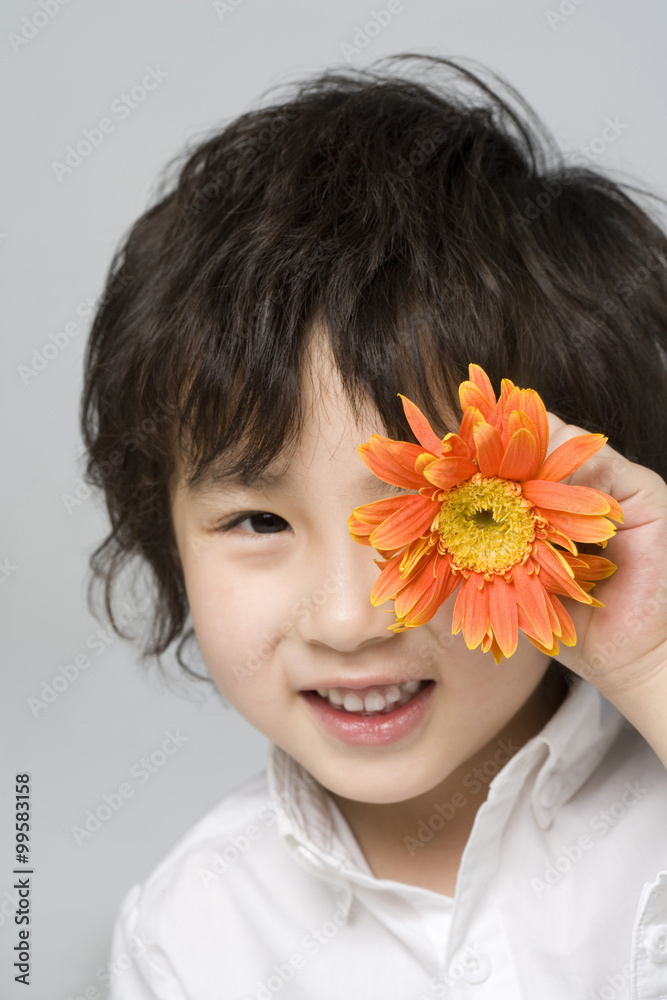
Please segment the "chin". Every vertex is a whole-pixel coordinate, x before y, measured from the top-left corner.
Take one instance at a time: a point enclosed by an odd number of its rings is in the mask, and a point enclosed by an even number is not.
[[[419,775],[413,770],[399,777],[393,767],[385,762],[385,774],[377,773],[375,768],[364,769],[364,765],[355,765],[356,773],[347,780],[339,767],[330,781],[316,775],[318,781],[332,793],[343,798],[370,804],[391,804],[406,801],[427,792],[436,787],[445,775],[436,776],[427,774]],[[383,768],[377,768],[379,773]]]

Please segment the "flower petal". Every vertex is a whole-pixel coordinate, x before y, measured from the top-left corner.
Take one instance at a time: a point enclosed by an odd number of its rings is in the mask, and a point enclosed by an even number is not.
[[[616,532],[616,528],[606,517],[553,510],[546,508],[540,507],[540,513],[549,523],[575,541],[593,543],[611,538]]]
[[[604,579],[612,575],[618,566],[606,558],[587,553],[578,553],[576,563],[584,563],[584,567],[580,565],[574,566],[575,560],[569,558],[567,554],[563,554],[574,570],[576,580],[595,581]]]
[[[348,519],[348,527],[351,535],[356,542],[366,545],[370,545],[368,537],[373,529],[372,526],[358,520],[353,513]]]
[[[548,593],[554,592],[569,596],[583,603],[590,604],[592,600],[587,594],[583,592],[574,579],[574,572],[565,559],[565,555],[559,552],[548,543],[538,539],[533,558],[539,563],[539,579]]]
[[[478,591],[472,575],[463,582],[454,608],[453,625],[452,631],[455,635],[462,627],[464,639],[469,649],[475,649],[482,640],[489,626],[489,609],[488,590],[486,585]]]
[[[535,478],[541,480],[561,481],[566,478],[597,452],[606,442],[608,438],[600,434],[581,434],[566,441],[557,447],[543,462]]]
[[[531,642],[539,651],[552,658],[557,656],[559,652],[559,644],[557,638],[554,642],[554,645],[550,648],[540,643],[531,636],[529,634],[529,638]]]
[[[480,388],[471,382],[467,381],[460,384],[459,389],[459,397],[462,409],[466,409],[472,407],[480,411],[484,418],[488,420],[493,410],[492,406]]]
[[[469,363],[469,379],[459,384],[459,397],[461,406],[464,411],[469,407],[474,407],[481,413],[484,418],[488,419],[496,404],[496,398],[490,380],[482,368],[475,364]]]
[[[423,478],[415,469],[415,464],[422,451],[422,446],[408,442],[396,441],[374,433],[367,443],[360,445],[358,450],[364,462],[379,479],[397,486],[410,489],[419,488],[424,485]]]
[[[399,496],[376,501],[358,507],[353,510],[353,516],[361,523],[375,526],[381,523],[394,513],[403,508],[406,502],[413,499],[413,494],[409,496]]]
[[[536,451],[535,458],[525,477],[527,479],[534,479],[539,468],[541,460],[540,461],[541,436],[536,427],[532,419],[522,410],[515,410],[510,413],[508,423],[508,430],[511,437],[517,431],[522,428],[528,431],[535,440],[536,444]]]
[[[504,449],[500,435],[495,427],[485,422],[474,427],[473,434],[477,455],[479,470],[484,476],[489,478],[497,476],[504,454]]]
[[[492,406],[495,405],[496,399],[490,379],[482,367],[474,363],[469,363],[468,369],[470,382],[477,386]]]
[[[530,471],[534,464],[537,451],[537,443],[534,437],[524,427],[513,433],[509,441],[498,474],[500,478],[516,481],[522,481]]]
[[[381,569],[384,568],[384,563],[391,559],[401,551],[402,552],[405,546],[399,546],[389,549],[383,549],[377,548],[376,551],[382,556],[382,560],[373,560]]]
[[[549,523],[546,527],[547,537],[551,544],[555,545],[559,545],[568,550],[572,555],[576,557],[578,553],[577,547],[571,539],[564,533],[558,530],[553,523]]]
[[[415,462],[415,473],[421,477],[421,488],[423,488],[424,482],[424,469],[430,464],[437,460],[436,456],[429,452],[424,452],[420,450],[420,452]]]
[[[520,410],[526,414],[534,426],[537,433],[536,438],[538,449],[538,465],[542,464],[546,456],[549,439],[549,423],[546,408],[540,396],[534,389],[523,389],[521,393]]]
[[[501,394],[496,409],[489,422],[493,423],[498,429],[505,447],[507,447],[510,439],[509,424],[509,418],[512,412],[520,408],[521,396],[521,391],[510,379],[502,379],[501,384]]]
[[[511,572],[518,602],[533,627],[535,637],[546,645],[551,644],[553,635],[546,600],[545,590],[539,579],[539,574],[527,574],[522,565],[516,565]]]
[[[517,606],[514,588],[502,575],[495,575],[491,581],[485,585],[484,591],[488,589],[489,594],[488,601],[490,622],[497,642],[504,655],[509,658],[516,650],[518,642],[518,623]]]
[[[425,562],[411,583],[398,594],[395,603],[395,610],[397,617],[410,627],[415,627],[415,618],[421,617],[430,607],[429,619],[434,614],[441,600],[436,605],[435,600],[439,592],[453,591],[461,578],[451,572],[448,560],[437,557],[434,551],[434,557]]]
[[[403,506],[376,527],[370,536],[371,545],[377,548],[394,548],[412,541],[429,529],[432,522],[439,512],[440,506],[427,498],[417,495],[412,495],[396,499],[403,499]]]
[[[464,412],[458,433],[468,446],[471,454],[475,453],[475,443],[473,434],[474,428],[477,424],[484,422],[484,417],[478,408],[474,406],[470,406]]]
[[[599,491],[595,491],[600,493],[601,496],[605,498],[610,508],[606,516],[620,523],[624,523],[624,517],[622,510],[618,501],[610,495]]]
[[[491,642],[489,648],[493,657],[495,661],[496,665],[499,665],[502,659],[502,652],[499,645],[497,641],[494,636]]]
[[[420,561],[428,556],[432,555],[432,551],[435,547],[437,539],[433,534],[426,536],[421,536],[414,541],[408,544],[403,553],[401,564],[401,573],[406,580],[411,576],[413,570]]]
[[[410,578],[409,574],[405,578],[400,571],[400,566],[403,556],[401,551],[391,559],[386,562],[382,571],[375,581],[371,591],[370,599],[372,604],[376,606],[394,599],[399,590],[406,586]]]
[[[438,455],[442,454],[441,441],[433,431],[427,419],[420,409],[406,397],[399,393],[407,420],[415,436],[424,449]]]
[[[448,490],[471,477],[479,471],[477,466],[470,460],[462,457],[447,457],[436,460],[424,469],[424,477],[430,482],[444,490]]]
[[[472,460],[475,451],[474,447],[471,449],[461,435],[453,432],[448,432],[442,440],[441,450],[444,457],[461,457]]]
[[[530,502],[541,508],[546,508],[574,513],[592,515],[606,515],[611,508],[606,495],[592,488],[584,486],[577,486],[541,480],[529,480],[522,483],[522,493]]]
[[[435,575],[433,583],[414,608],[410,616],[410,622],[413,627],[421,625],[432,618],[444,601],[454,592],[461,582],[462,578],[460,574],[452,572],[447,562],[443,560],[446,565],[441,568],[437,565],[434,571]]]
[[[531,639],[543,646],[535,630],[534,624],[528,617],[520,603],[517,603],[517,608],[518,628],[522,631]],[[547,641],[547,645],[551,644],[554,640],[553,630],[550,623],[549,630],[549,638]],[[552,608],[551,613],[556,621],[555,613]]]
[[[395,598],[395,615],[401,620],[405,619],[422,596],[429,588],[433,580],[433,558],[428,558],[421,561],[416,567],[410,580],[401,586]]]
[[[576,644],[576,634],[575,627],[567,610],[557,596],[550,594],[547,599],[550,601],[557,615],[561,629],[560,640],[568,646],[572,646]]]
[[[467,577],[463,579],[461,589],[459,592],[453,611],[452,626],[452,634],[455,635],[460,631],[463,625],[465,602],[465,590],[470,584],[471,577]]]

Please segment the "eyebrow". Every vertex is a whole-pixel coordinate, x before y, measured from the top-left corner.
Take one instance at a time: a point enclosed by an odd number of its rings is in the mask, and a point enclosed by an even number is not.
[[[246,489],[267,492],[272,489],[281,491],[295,485],[294,476],[287,470],[275,470],[268,469],[251,475],[235,474],[214,466],[206,471],[200,478],[187,488],[188,494],[194,498],[203,498],[207,496],[222,496]],[[382,494],[404,492],[404,488],[387,483],[371,473],[359,483],[363,491]]]
[[[273,471],[268,469],[252,474],[234,473],[218,467],[214,466],[205,471],[196,481],[187,487],[187,492],[194,496],[199,496],[209,494],[220,494],[245,488],[249,489],[266,490],[282,485],[289,485],[292,478],[288,472]]]

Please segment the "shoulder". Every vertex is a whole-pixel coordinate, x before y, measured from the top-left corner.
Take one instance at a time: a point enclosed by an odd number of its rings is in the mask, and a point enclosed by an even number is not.
[[[637,821],[642,823],[651,818],[651,829],[644,834],[651,840],[655,839],[656,847],[663,842],[662,831],[667,823],[667,770],[653,749],[644,738],[625,718],[615,741],[610,747],[602,769],[607,785],[618,789],[618,797],[627,810],[636,814]]]
[[[556,792],[560,784],[556,775],[554,795],[561,794],[564,800],[562,806],[554,805],[554,825],[545,824],[544,838],[553,854],[557,855],[562,844],[577,843],[583,838],[588,847],[596,846],[595,857],[601,861],[605,857],[615,870],[614,881],[625,886],[629,898],[637,892],[637,885],[664,869],[664,830],[667,823],[667,770],[646,740],[625,718],[620,715],[611,739],[592,743],[585,754],[566,772],[561,793]],[[624,853],[629,860],[620,870],[613,860]],[[547,782],[541,790],[548,795],[552,789]],[[575,784],[574,794],[570,794],[569,781]],[[617,711],[608,705],[609,713]]]
[[[603,772],[606,776],[617,775],[622,773],[643,778],[647,786],[646,795],[652,793],[667,804],[667,770],[651,746],[627,719],[623,719],[616,736],[607,753],[603,762]]]
[[[290,954],[308,926],[319,927],[331,911],[334,891],[328,881],[314,874],[297,859],[278,793],[274,800],[268,767],[236,788],[198,822],[172,848],[142,885],[134,885],[126,894],[115,924],[112,952],[112,967],[124,968],[120,992],[111,994],[110,1000],[200,997],[228,996],[249,994],[248,973],[265,965],[269,954]]]
[[[606,720],[601,726],[601,739],[592,742],[573,770],[580,768],[588,776],[575,799],[581,805],[593,803],[603,810],[612,811],[612,819],[634,820],[621,825],[628,833],[635,823],[645,822],[649,816],[654,821],[663,820],[667,823],[667,770],[653,749],[635,727],[601,696],[598,696],[601,706],[601,717]],[[587,761],[590,754],[592,766]]]
[[[127,891],[115,923],[110,968],[124,969],[117,993],[111,992],[111,1000],[154,1000],[158,997],[218,996],[220,987],[230,990],[229,996],[247,993],[247,970],[257,968],[274,947],[285,952],[313,902],[321,906],[322,887],[290,856],[278,831],[278,810],[271,795],[266,768],[237,787],[199,821],[172,848],[145,881]],[[211,993],[211,984],[217,984],[216,993]]]
[[[233,790],[213,809],[198,821],[173,847],[141,885],[134,886],[126,896],[118,920],[146,942],[161,942],[187,923],[189,932],[196,933],[196,927],[206,928],[212,918],[218,923],[238,918],[238,902],[253,882],[267,874],[276,863],[276,855],[285,855],[276,830],[277,813],[270,795],[267,773],[266,768]]]

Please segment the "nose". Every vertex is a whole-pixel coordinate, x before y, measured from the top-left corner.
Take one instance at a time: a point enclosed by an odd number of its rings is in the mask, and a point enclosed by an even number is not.
[[[377,608],[370,603],[370,591],[380,571],[373,560],[379,557],[375,549],[358,544],[351,537],[347,534],[331,540],[314,555],[308,575],[310,585],[307,594],[302,598],[298,618],[297,630],[302,640],[310,644],[326,646],[341,652],[351,652],[386,641],[396,635],[388,628],[395,620],[392,601]]]

